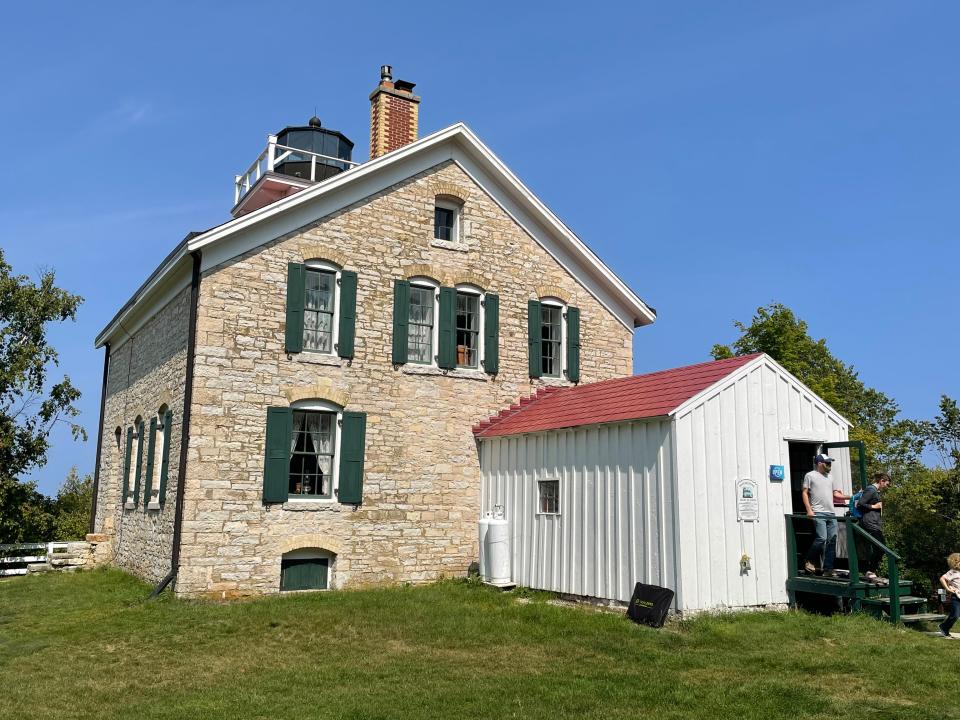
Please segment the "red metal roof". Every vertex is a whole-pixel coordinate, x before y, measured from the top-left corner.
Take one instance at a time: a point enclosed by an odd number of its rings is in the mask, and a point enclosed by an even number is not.
[[[686,401],[759,356],[759,353],[666,370],[565,388],[543,388],[533,395],[504,410],[473,428],[474,435],[481,438],[534,432],[578,426],[654,417],[668,415]]]

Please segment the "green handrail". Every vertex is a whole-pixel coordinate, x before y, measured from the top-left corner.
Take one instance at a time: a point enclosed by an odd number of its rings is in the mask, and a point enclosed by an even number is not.
[[[836,520],[845,524],[848,552],[849,576],[847,584],[852,589],[853,584],[859,584],[859,555],[854,538],[859,535],[880,549],[888,559],[889,585],[890,618],[895,624],[901,619],[900,584],[898,562],[903,559],[895,552],[869,534],[849,516],[837,516]],[[788,535],[787,539],[789,556],[788,560],[789,578],[799,577],[799,564],[797,560],[797,549],[795,519],[811,520],[815,518],[805,514],[785,514],[785,521],[788,528]]]
[[[848,523],[847,527],[851,528],[863,538],[883,551],[888,560],[890,613],[893,623],[900,622],[901,612],[898,561],[903,560],[898,554],[868,533],[858,523]]]

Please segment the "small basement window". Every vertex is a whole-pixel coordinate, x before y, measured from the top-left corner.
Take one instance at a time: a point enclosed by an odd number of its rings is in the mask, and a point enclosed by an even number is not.
[[[559,479],[553,479],[551,480],[542,480],[538,482],[539,498],[538,508],[540,514],[552,514],[557,515],[560,513],[559,498]]]
[[[305,556],[304,551],[294,551],[281,559],[281,591],[316,590],[325,590],[329,588],[330,557],[318,556]]]

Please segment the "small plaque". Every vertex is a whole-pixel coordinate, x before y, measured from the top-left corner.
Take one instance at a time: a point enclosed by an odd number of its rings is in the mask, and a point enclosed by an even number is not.
[[[738,521],[745,522],[755,522],[759,520],[759,509],[758,486],[755,481],[748,479],[743,479],[737,482],[737,515]]]
[[[783,465],[770,465],[770,482],[783,482],[785,477],[785,469]]]

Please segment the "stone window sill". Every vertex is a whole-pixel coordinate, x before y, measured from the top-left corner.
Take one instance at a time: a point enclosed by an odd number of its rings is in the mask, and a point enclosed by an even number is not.
[[[150,511],[154,510],[159,511],[161,508],[159,501],[154,499],[149,502],[146,509]]]
[[[289,500],[281,505],[282,509],[286,511],[305,512],[340,512],[340,508],[339,504],[336,500],[332,499],[300,500]]]
[[[124,504],[124,510],[131,510],[135,509],[135,503],[131,500],[127,500]]]
[[[434,247],[451,250],[459,252],[469,252],[470,249],[467,243],[455,241],[447,241],[434,238],[430,243],[432,247]]]
[[[478,369],[461,368],[451,369],[445,369],[430,365],[423,365],[409,364],[402,366],[402,373],[409,375],[438,376],[447,376],[447,377],[485,381],[490,378],[485,371]]]
[[[316,353],[307,351],[299,353],[286,355],[290,360],[306,364],[311,364],[329,366],[342,367],[347,364],[349,361],[336,355],[332,355],[321,353]]]
[[[564,377],[539,377],[531,380],[534,385],[538,385],[554,387],[569,387],[574,385]]]

